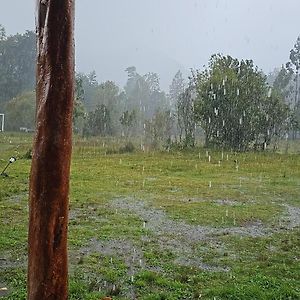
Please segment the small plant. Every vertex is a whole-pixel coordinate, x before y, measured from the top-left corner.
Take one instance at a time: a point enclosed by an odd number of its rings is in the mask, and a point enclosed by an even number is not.
[[[135,150],[135,148],[132,142],[128,142],[122,147],[120,147],[119,152],[120,154],[127,153],[133,153]]]
[[[25,154],[24,153],[23,159],[32,159],[32,148],[29,148]]]

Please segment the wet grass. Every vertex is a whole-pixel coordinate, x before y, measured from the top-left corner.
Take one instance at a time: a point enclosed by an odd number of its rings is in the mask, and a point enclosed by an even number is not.
[[[202,148],[187,152],[139,152],[119,154],[118,150],[123,141],[111,140],[78,140],[74,142],[71,176],[70,214],[69,231],[70,265],[70,299],[97,299],[110,294],[115,299],[300,299],[300,227],[288,228],[286,204],[298,211],[300,205],[300,155],[294,143],[294,154],[266,153],[249,153],[239,154],[228,152],[208,151]],[[31,161],[22,157],[31,147],[32,135],[0,134],[0,167],[4,168],[10,156],[17,156],[18,160],[6,170],[10,177],[0,177],[0,285],[8,287],[8,293],[3,299],[26,299],[26,268],[28,209],[28,177]],[[112,205],[115,199],[129,199],[133,203],[145,203],[145,207],[156,216],[162,213],[160,221],[163,227],[172,224],[180,229],[182,225],[215,229],[213,234],[208,234],[203,240],[192,241],[163,230],[159,233],[148,227],[143,218],[136,211]],[[230,234],[231,228],[247,228],[253,226],[267,230],[267,234],[255,235]]]

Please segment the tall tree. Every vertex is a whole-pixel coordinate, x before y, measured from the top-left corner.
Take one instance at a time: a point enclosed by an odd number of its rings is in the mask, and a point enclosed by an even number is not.
[[[300,60],[300,36],[299,36],[295,44],[293,49],[290,52],[290,61],[293,66],[294,66],[295,70],[295,75],[296,73],[295,79],[296,83],[295,84],[295,107],[298,107],[299,105],[299,78]]]
[[[85,90],[84,92],[82,77],[78,74],[76,74],[75,79],[75,96],[73,108],[73,132],[82,134],[83,130],[84,123],[85,117],[85,113],[84,100]]]
[[[30,31],[26,31],[26,33],[7,36],[6,37],[4,28],[0,26],[0,107],[3,107],[5,102],[25,91],[31,91],[34,87],[35,65],[35,55],[36,57],[35,41],[36,37],[34,32]]]
[[[18,96],[7,102],[5,106],[5,120],[6,118],[5,127],[5,131],[19,131],[21,127],[29,129],[35,129],[35,114],[36,110],[35,99],[35,92],[26,92]]]
[[[77,78],[81,80],[83,91],[84,89],[84,100],[83,102],[85,107],[87,111],[92,111],[94,110],[96,106],[94,100],[96,96],[96,92],[98,87],[98,84],[95,71],[93,71],[88,74],[87,75],[82,73],[77,74]]]
[[[178,71],[175,75],[169,88],[169,93],[168,97],[169,101],[170,112],[177,117],[176,121],[177,128],[179,132],[179,139],[181,143],[184,129],[184,125],[182,115],[182,111],[179,111],[179,110],[181,106],[180,104],[183,100],[179,98],[184,95],[185,89],[185,83],[182,74],[180,70],[178,70]]]
[[[179,95],[177,102],[177,110],[176,108],[178,125],[180,132],[180,141],[184,147],[195,147],[195,118],[194,103],[195,99],[194,94],[195,94],[194,87],[191,85],[184,90],[184,92]]]
[[[295,44],[293,49],[290,52],[290,61],[289,66],[292,66],[295,72],[295,93],[294,108],[291,119],[291,125],[293,133],[293,138],[295,138],[297,134],[297,132],[300,128],[300,109],[299,88],[299,81],[300,61],[300,36],[299,36]]]
[[[185,89],[185,85],[184,81],[183,76],[180,70],[175,74],[175,75],[169,88],[169,94],[170,106],[173,110],[174,109],[178,100],[180,96],[184,91]]]
[[[215,55],[211,58],[208,69],[194,75],[194,82],[197,92],[197,99],[195,107],[196,118],[205,132],[206,142],[206,146],[217,146],[242,151],[246,150],[255,145],[263,145],[263,148],[270,143],[272,135],[280,131],[279,128],[282,124],[282,119],[287,118],[287,105],[284,104],[283,97],[279,94],[272,93],[271,88],[267,85],[266,78],[258,69],[251,60],[240,61],[229,56]],[[277,129],[273,128],[276,124]]]
[[[29,203],[29,228],[28,249],[29,253],[28,264],[28,300],[34,300],[48,299],[53,300],[66,300],[68,296],[68,286],[67,239],[69,179],[72,139],[72,117],[75,79],[74,74],[74,0],[37,0],[37,42],[38,46],[37,59],[37,121],[30,180]]]
[[[6,32],[4,27],[2,27],[4,26],[0,24],[0,41],[3,41],[6,37]]]
[[[111,135],[112,133],[112,126],[110,112],[107,107],[103,104],[98,104],[94,112],[89,112],[88,115],[86,123],[84,129],[84,134],[88,136],[90,135],[94,136],[101,135],[99,136],[104,136]]]

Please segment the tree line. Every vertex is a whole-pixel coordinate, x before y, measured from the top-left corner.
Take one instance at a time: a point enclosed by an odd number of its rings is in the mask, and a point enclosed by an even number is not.
[[[194,147],[198,136],[204,136],[205,146],[244,151],[251,149],[265,149],[272,143],[275,148],[281,138],[296,138],[300,127],[299,78],[300,56],[300,36],[290,52],[289,61],[283,66],[267,76],[250,60],[239,60],[228,55],[213,54],[204,70],[192,70],[191,75],[185,80],[179,70],[175,75],[166,94],[161,88],[158,74],[154,73],[139,74],[136,68],[132,66],[126,69],[127,81],[123,89],[112,81],[98,83],[95,71],[89,74],[77,73],[73,120],[74,133],[86,136],[120,136],[127,140],[140,139],[142,148],[146,145],[153,147],[163,146],[167,149],[174,147]],[[30,31],[20,34],[7,36],[4,28],[0,25],[0,111],[6,114],[5,130],[17,131],[22,127],[33,129],[35,120],[35,94],[34,90],[35,74],[35,34]]]

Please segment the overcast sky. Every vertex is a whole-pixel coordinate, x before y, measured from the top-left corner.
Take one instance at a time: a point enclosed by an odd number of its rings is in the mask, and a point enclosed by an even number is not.
[[[145,73],[149,71],[159,73],[164,89],[168,86],[173,76],[179,68],[186,72],[191,68],[202,68],[213,53],[229,54],[238,58],[251,58],[264,72],[268,73],[288,60],[290,50],[293,46],[300,31],[299,15],[300,11],[300,0],[76,0],[76,42],[77,70],[85,72],[96,70],[99,80],[111,79],[123,85],[126,77],[124,70],[127,66],[135,65],[140,73]],[[35,0],[0,0],[1,5],[0,16],[0,23],[5,27],[8,34],[13,34],[34,28],[34,18]]]

